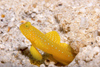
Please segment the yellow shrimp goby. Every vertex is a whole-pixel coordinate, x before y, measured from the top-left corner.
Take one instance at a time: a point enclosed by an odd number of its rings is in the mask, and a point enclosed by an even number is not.
[[[53,57],[55,59],[59,62],[65,65],[69,64],[74,58],[75,57],[73,53],[72,54],[72,49],[71,48],[68,44],[62,43],[60,43],[60,38],[59,34],[55,31],[52,31],[46,34],[44,34],[33,26],[32,26],[30,22],[27,22],[23,24],[20,26],[20,29],[23,35],[28,39],[29,39],[32,44],[31,49],[30,47],[30,52],[35,59],[40,60],[42,59],[42,56],[41,55],[36,48],[38,48],[42,50],[47,53],[51,54]]]

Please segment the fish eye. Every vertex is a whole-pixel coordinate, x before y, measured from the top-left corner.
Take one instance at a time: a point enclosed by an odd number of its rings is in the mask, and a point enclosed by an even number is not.
[[[23,25],[25,25],[25,28],[29,28],[31,24],[30,22],[27,22]]]
[[[27,27],[28,27],[28,25],[24,26]]]
[[[25,25],[26,28],[29,28],[29,25]]]

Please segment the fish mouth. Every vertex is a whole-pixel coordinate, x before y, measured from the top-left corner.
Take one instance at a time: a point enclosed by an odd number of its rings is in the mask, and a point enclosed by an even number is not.
[[[24,30],[26,29],[25,26],[25,24],[21,24],[19,28],[22,34],[24,34]]]
[[[19,28],[21,31],[23,28],[24,24],[21,24]]]

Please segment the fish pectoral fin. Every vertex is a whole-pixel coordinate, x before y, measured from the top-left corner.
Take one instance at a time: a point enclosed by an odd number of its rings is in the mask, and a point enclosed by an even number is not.
[[[50,31],[52,32],[49,32],[45,34],[48,38],[56,43],[60,43],[60,38],[59,34],[55,31]]]
[[[30,47],[30,52],[33,57],[38,60],[42,60],[42,56],[37,49],[33,46]]]

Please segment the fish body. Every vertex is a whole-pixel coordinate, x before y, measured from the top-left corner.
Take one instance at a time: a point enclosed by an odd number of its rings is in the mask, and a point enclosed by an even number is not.
[[[38,60],[41,60],[42,58],[41,54],[40,54],[36,48],[38,48],[47,53],[51,54],[57,61],[62,63],[66,65],[70,63],[74,58],[74,54],[72,53],[72,49],[71,48],[68,44],[62,43],[60,43],[60,38],[59,34],[55,31],[52,31],[48,33],[44,34],[33,26],[32,26],[30,22],[27,22],[23,24],[20,26],[20,29],[23,35],[29,40],[31,40],[29,41],[33,44],[32,45],[30,49],[30,51],[33,57]]]

